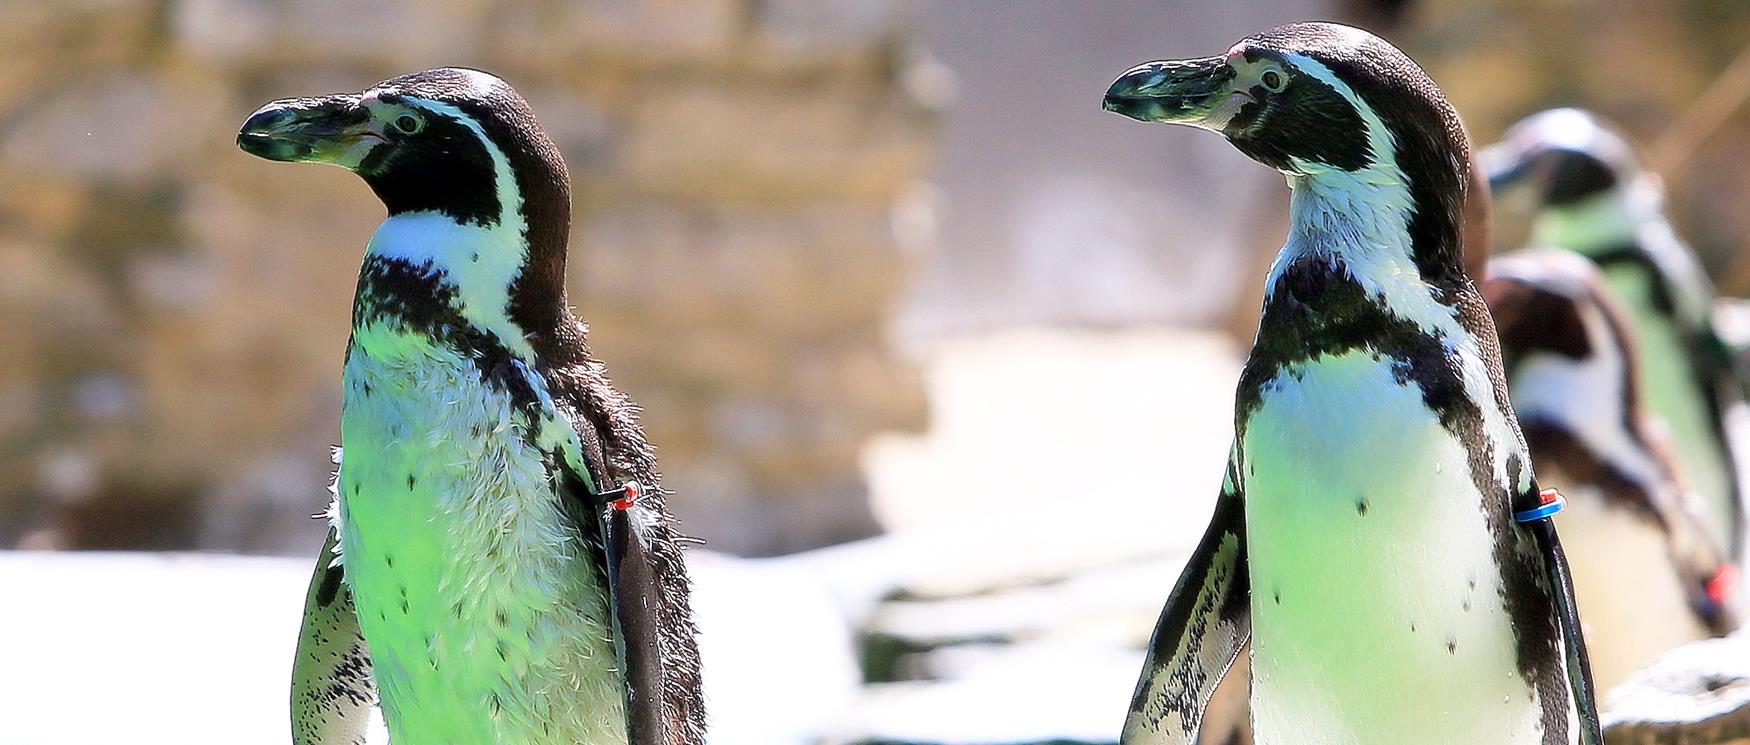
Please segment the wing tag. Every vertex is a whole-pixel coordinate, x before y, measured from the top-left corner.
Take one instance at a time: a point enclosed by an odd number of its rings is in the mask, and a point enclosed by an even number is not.
[[[597,497],[605,501],[608,508],[617,511],[626,511],[631,509],[642,495],[642,486],[636,480],[627,482],[619,488],[598,494]]]
[[[1533,508],[1513,513],[1515,521],[1521,523],[1529,523],[1552,517],[1566,507],[1565,499],[1556,488],[1546,488],[1539,491],[1539,505]]]

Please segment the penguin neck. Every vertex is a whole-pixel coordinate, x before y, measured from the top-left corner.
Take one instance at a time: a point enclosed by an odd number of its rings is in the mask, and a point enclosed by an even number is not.
[[[458,221],[442,212],[422,211],[392,215],[381,224],[368,244],[364,273],[356,302],[362,306],[434,301],[447,306],[450,316],[497,338],[513,355],[530,360],[535,356],[526,330],[511,317],[511,289],[527,269],[530,249],[523,235],[521,216],[514,213],[486,225]],[[411,285],[368,281],[386,268],[422,279]],[[374,318],[375,313],[365,312],[359,318]],[[393,297],[418,294],[430,297]]]
[[[1450,247],[1419,245],[1411,224],[1418,205],[1406,178],[1391,168],[1372,167],[1353,172],[1333,171],[1289,175],[1291,225],[1288,238],[1271,269],[1266,298],[1276,292],[1289,268],[1310,259],[1341,267],[1346,274],[1391,315],[1412,322],[1430,332],[1452,329],[1455,312],[1444,293],[1437,293],[1424,277],[1417,253],[1443,255]],[[1458,224],[1457,214],[1443,216],[1453,227]],[[1458,267],[1446,267],[1452,276],[1463,277]],[[1456,241],[1456,226],[1448,238]],[[1422,241],[1441,239],[1437,234]]]
[[[569,178],[551,142],[508,132],[490,133],[483,129],[480,133],[493,162],[492,187],[496,195],[497,215],[487,219],[462,219],[441,208],[393,213],[376,230],[367,248],[366,264],[355,305],[394,304],[393,294],[424,296],[399,298],[402,307],[428,307],[434,302],[447,306],[442,315],[496,337],[510,353],[526,361],[555,360],[567,364],[584,354],[582,326],[569,313],[564,286],[569,226]],[[384,282],[371,280],[387,265],[395,275],[416,275],[419,282]],[[382,314],[371,308],[354,316],[365,320]],[[515,141],[516,147],[500,147],[499,140]]]
[[[1636,244],[1641,230],[1650,223],[1663,222],[1659,188],[1645,177],[1582,199],[1572,204],[1543,209],[1535,216],[1529,239],[1530,245],[1565,248],[1584,254],[1593,254]]]

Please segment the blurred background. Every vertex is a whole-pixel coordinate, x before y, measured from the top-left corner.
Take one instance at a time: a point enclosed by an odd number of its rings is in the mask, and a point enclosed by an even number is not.
[[[284,673],[308,564],[322,541],[330,446],[338,443],[340,375],[357,264],[383,209],[360,180],[337,169],[277,165],[243,155],[232,142],[243,117],[270,98],[361,89],[395,74],[441,65],[480,66],[514,83],[563,150],[575,182],[570,292],[616,382],[640,402],[686,531],[707,540],[705,597],[745,598],[736,580],[771,591],[774,607],[814,592],[842,626],[819,643],[844,652],[840,681],[949,678],[904,667],[911,640],[882,648],[883,620],[879,602],[949,597],[1131,560],[1127,595],[1048,622],[1104,639],[1130,640],[1148,628],[1212,501],[1229,435],[1231,389],[1257,310],[1263,268],[1286,226],[1284,183],[1213,137],[1134,123],[1100,111],[1099,97],[1116,74],[1147,59],[1218,54],[1243,35],[1292,20],[1333,19],[1362,25],[1397,43],[1431,71],[1482,143],[1525,114],[1555,105],[1587,105],[1637,138],[1669,190],[1672,217],[1727,295],[1750,292],[1750,120],[1715,83],[1750,42],[1750,4],[1733,0],[1201,0],[1195,2],[964,0],[315,0],[0,0],[0,255],[0,549],[193,551],[297,558],[277,561],[178,556],[142,565],[23,552],[0,559],[0,576],[51,625],[82,616],[101,637],[123,597],[156,610],[136,617],[263,682],[243,719],[264,737],[283,737]],[[1126,640],[1111,667],[1126,670],[1095,718],[1114,729],[1140,658]],[[233,649],[211,649],[210,625],[249,630]],[[0,633],[0,656],[40,654]],[[1498,248],[1515,245],[1510,222],[1495,233]],[[799,743],[831,727],[798,723]]]

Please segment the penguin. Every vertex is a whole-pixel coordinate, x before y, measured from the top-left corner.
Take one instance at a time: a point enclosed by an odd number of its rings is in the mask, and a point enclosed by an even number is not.
[[[1641,398],[1636,347],[1630,325],[1598,270],[1583,257],[1561,250],[1521,251],[1496,259],[1479,287],[1495,321],[1511,399],[1540,482],[1561,489],[1568,502],[1561,526],[1597,686],[1608,691],[1663,652],[1686,642],[1727,634],[1738,625],[1729,598],[1737,571],[1705,525],[1703,501],[1687,484],[1661,428],[1654,426]]]
[[[1680,239],[1664,215],[1662,188],[1656,175],[1643,170],[1630,143],[1611,126],[1587,111],[1564,107],[1535,114],[1513,125],[1500,141],[1478,154],[1493,189],[1507,206],[1530,204],[1534,216],[1528,246],[1566,249],[1588,257],[1601,267],[1616,297],[1622,301],[1643,352],[1638,365],[1647,404],[1670,428],[1674,444],[1697,491],[1706,499],[1708,524],[1714,538],[1741,562],[1744,550],[1745,475],[1740,464],[1750,446],[1740,428],[1728,424],[1743,419],[1745,393],[1711,321],[1716,298],[1714,288],[1690,248]]]
[[[1120,738],[1127,745],[1196,742],[1210,696],[1247,640],[1251,641],[1253,735],[1260,744],[1602,743],[1591,682],[1559,541],[1545,515],[1556,507],[1539,490],[1506,391],[1495,333],[1481,297],[1462,269],[1462,227],[1469,152],[1457,114],[1423,70],[1394,46],[1362,30],[1328,23],[1296,23],[1244,38],[1220,56],[1142,64],[1121,75],[1106,92],[1104,108],[1139,121],[1188,125],[1218,132],[1245,155],[1286,175],[1290,189],[1291,232],[1270,270],[1260,326],[1237,387],[1234,441],[1209,527],[1170,594],[1155,630]]]
[[[292,711],[297,744],[360,743],[374,702],[396,745],[431,743],[556,743],[694,745],[705,741],[699,658],[682,543],[634,404],[614,387],[587,345],[585,325],[570,312],[564,287],[570,215],[569,178],[564,162],[523,99],[502,79],[478,70],[442,68],[391,78],[361,92],[272,101],[249,116],[237,138],[242,150],[268,160],[336,164],[361,176],[388,210],[364,251],[344,365],[341,437],[330,535],[312,579],[294,671]]]

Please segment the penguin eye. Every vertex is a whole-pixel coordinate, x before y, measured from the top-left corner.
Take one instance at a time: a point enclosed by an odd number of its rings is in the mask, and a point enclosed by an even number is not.
[[[1286,87],[1287,81],[1287,76],[1278,69],[1272,68],[1264,71],[1260,76],[1260,82],[1268,91],[1280,93]]]
[[[422,119],[410,113],[403,113],[393,121],[394,128],[403,134],[410,135],[417,134],[423,127],[424,123]]]

